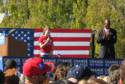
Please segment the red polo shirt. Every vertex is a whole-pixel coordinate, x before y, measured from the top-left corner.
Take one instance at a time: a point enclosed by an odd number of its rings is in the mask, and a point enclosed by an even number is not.
[[[53,51],[53,41],[51,37],[50,36],[50,40],[43,48],[39,49],[44,53],[48,53],[52,51]],[[43,35],[39,38],[39,42],[42,44],[44,44],[46,42],[47,38],[45,35]]]

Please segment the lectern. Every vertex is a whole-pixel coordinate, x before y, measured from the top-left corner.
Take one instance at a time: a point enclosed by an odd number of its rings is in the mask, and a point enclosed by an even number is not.
[[[5,40],[3,44],[0,44],[0,56],[13,56],[17,57],[26,56],[27,52],[27,44],[24,42],[20,40],[14,39],[11,35],[7,35],[9,36],[6,36],[4,40]]]

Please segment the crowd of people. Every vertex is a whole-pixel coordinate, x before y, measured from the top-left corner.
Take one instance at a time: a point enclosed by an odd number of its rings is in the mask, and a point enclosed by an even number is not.
[[[71,64],[64,62],[57,63],[46,61],[40,57],[34,57],[30,58],[27,58],[22,67],[22,72],[19,71],[17,65],[16,61],[11,59],[7,59],[7,62],[6,60],[4,71],[0,71],[0,84],[124,84],[125,76],[125,70],[124,72],[125,66],[125,60],[120,64],[122,65],[115,64],[110,66],[108,70],[108,74],[110,75],[102,75],[98,76],[97,77],[96,72],[90,71],[92,70],[88,67],[84,67],[84,65],[77,65],[71,66]]]

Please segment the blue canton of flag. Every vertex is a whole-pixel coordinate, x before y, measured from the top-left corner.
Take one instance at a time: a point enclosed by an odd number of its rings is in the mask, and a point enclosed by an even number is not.
[[[17,40],[23,41],[23,42],[27,43],[27,56],[33,56],[33,35],[34,33],[32,29],[16,29],[11,35]]]

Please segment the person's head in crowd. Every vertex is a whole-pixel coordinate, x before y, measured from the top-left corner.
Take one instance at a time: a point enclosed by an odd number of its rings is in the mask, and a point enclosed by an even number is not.
[[[65,79],[67,73],[70,67],[69,63],[67,63],[59,62],[61,63],[57,65],[55,72],[55,76],[56,78],[54,79],[59,80]]]
[[[51,64],[50,66],[47,62],[44,63],[42,58],[38,57],[32,57],[34,58],[30,58],[26,60],[23,66],[23,73],[26,79],[25,82],[25,84],[47,84],[49,82],[46,76],[47,72],[48,72],[52,70]]]
[[[17,70],[17,64],[15,60],[11,59],[7,59],[5,63],[5,68],[4,72],[5,76],[5,84],[19,84],[19,78],[20,77],[16,76]]]
[[[7,59],[5,63],[5,70],[15,68],[17,68],[17,64],[15,60],[11,59]]]
[[[87,79],[87,84],[109,84],[104,81],[105,80],[98,79],[89,79],[88,81]]]
[[[110,83],[117,84],[119,82],[120,78],[120,65],[116,64],[113,64],[113,66],[112,64],[110,68],[109,66],[109,75]]]
[[[81,65],[76,65],[74,66],[68,71],[67,76],[67,80],[73,83],[74,84],[78,83],[78,81],[82,79],[84,76],[84,67]]]
[[[64,67],[68,69],[71,68],[71,63],[59,61],[57,61],[56,64],[57,67]]]
[[[11,59],[7,59],[5,63],[5,69],[4,70],[5,78],[9,76],[9,77],[15,75],[16,75],[17,69],[17,64],[15,60]]]
[[[79,81],[78,84],[88,84],[87,81],[88,80],[83,79]]]
[[[58,80],[52,83],[53,84],[66,84],[66,81],[60,80]]]
[[[4,84],[5,77],[3,71],[0,70],[0,84]]]
[[[82,79],[86,79],[86,80],[90,78],[94,79],[95,77],[96,79],[96,74],[89,69],[91,68],[85,67],[85,69],[83,65],[76,65],[72,67],[67,74],[67,79],[72,82],[74,83],[78,83],[78,81]]]
[[[92,79],[96,78],[96,73],[92,71],[91,71],[89,67],[85,67],[84,72],[84,79],[87,79],[92,78]]]
[[[99,79],[103,80],[108,83],[110,83],[110,77],[109,76],[101,75],[102,76],[98,76],[97,79]]]
[[[116,64],[114,64],[110,66],[108,70],[110,75],[111,72],[111,75],[113,71],[118,70],[120,69],[120,65]]]
[[[58,80],[50,84],[76,84],[78,83],[74,83],[65,79],[63,80]]]

